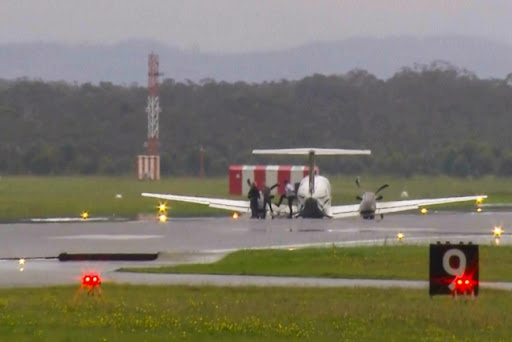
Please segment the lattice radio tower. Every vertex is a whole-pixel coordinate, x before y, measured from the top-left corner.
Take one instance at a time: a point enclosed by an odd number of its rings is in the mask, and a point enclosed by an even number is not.
[[[159,104],[159,87],[158,83],[159,69],[159,58],[157,54],[151,53],[148,58],[148,101],[146,109],[148,117],[148,131],[147,154],[154,156],[159,155],[159,114],[161,111]]]

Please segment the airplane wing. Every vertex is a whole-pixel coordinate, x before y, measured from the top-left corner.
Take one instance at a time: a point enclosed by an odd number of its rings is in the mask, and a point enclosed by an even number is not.
[[[416,209],[420,207],[441,204],[455,203],[460,202],[471,201],[475,201],[478,199],[483,199],[488,197],[485,195],[478,196],[471,196],[453,197],[430,199],[403,200],[400,201],[378,202],[377,203],[376,215],[382,214]]]
[[[429,199],[403,200],[399,201],[381,202],[377,202],[377,206],[375,214],[376,215],[419,209],[420,207],[441,204],[454,203],[487,198],[486,194],[479,196],[471,196],[453,197]],[[332,218],[343,218],[359,216],[359,204],[350,205],[332,206],[331,209]]]
[[[311,152],[313,152],[317,155],[370,155],[372,151],[368,150],[344,149],[322,148],[290,148],[288,149],[256,149],[251,152],[254,154],[267,154],[272,155],[276,154],[281,155],[307,155]]]
[[[331,206],[331,217],[334,218],[339,218],[356,217],[360,215],[359,210],[359,204],[353,204],[351,205],[350,205]]]
[[[186,202],[207,205],[210,207],[214,208],[246,213],[251,211],[250,208],[250,202],[243,200],[235,200],[214,198],[200,197],[177,195],[168,194],[146,193],[140,194],[144,197],[150,197],[167,200]]]

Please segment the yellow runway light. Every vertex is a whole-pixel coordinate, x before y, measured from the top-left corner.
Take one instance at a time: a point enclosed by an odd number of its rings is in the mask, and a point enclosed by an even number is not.
[[[427,214],[428,210],[427,208],[422,208],[420,211],[421,214],[423,215]]]
[[[19,261],[19,265],[24,265],[25,263],[25,259],[24,258],[20,258]]]
[[[239,215],[236,211],[234,214],[233,212],[232,218],[236,220],[237,219],[239,218]]]
[[[479,207],[475,210],[478,212],[482,212],[482,208]]]
[[[481,204],[483,201],[483,197],[477,197],[476,202],[477,204]]]
[[[400,231],[397,235],[397,237],[398,241],[402,241],[403,237],[404,239],[404,234],[401,232]]]
[[[502,227],[500,226],[495,226],[493,230],[493,233],[495,237],[500,237],[502,235],[503,231]]]
[[[167,221],[168,217],[166,216],[168,215],[163,214],[159,215],[159,221],[163,223]]]
[[[158,207],[159,211],[159,212],[163,212],[167,211],[168,207],[167,207],[166,203],[160,203]]]
[[[86,219],[89,217],[89,213],[87,211],[83,211],[81,214],[81,218],[85,220]]]

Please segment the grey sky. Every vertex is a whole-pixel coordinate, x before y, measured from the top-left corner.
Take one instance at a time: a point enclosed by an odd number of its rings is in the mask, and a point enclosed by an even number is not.
[[[287,0],[82,0],[0,0],[0,43],[43,41],[54,41],[72,43],[102,43],[109,44],[133,38],[148,38],[186,49],[198,48],[202,51],[233,52],[276,49],[295,46],[314,41],[343,39],[355,36],[365,36],[459,34],[485,37],[512,44],[512,1],[508,0]]]

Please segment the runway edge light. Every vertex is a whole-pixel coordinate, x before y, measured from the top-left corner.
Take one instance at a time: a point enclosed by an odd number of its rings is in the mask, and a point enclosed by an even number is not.
[[[495,226],[493,230],[493,234],[494,238],[493,243],[494,241],[494,245],[498,246],[500,243],[500,238],[503,233],[503,230],[501,226]]]
[[[482,205],[484,198],[483,196],[480,196],[476,198],[476,210],[478,213],[482,212],[483,208],[482,209]]]
[[[159,212],[161,213],[166,212],[168,208],[166,203],[160,203],[158,206]]]
[[[401,232],[400,231],[397,235],[397,240],[400,242],[402,242],[403,237],[404,239],[404,234]]]
[[[161,213],[163,214],[160,214],[158,218],[160,220],[158,221],[164,223],[166,222],[168,218],[166,214],[165,213]]]
[[[162,223],[165,223],[168,219],[167,211],[169,208],[165,202],[160,202],[158,206],[157,206],[159,214],[158,215],[158,221]]]
[[[493,230],[493,235],[496,237],[500,237],[502,235],[503,231],[502,227],[500,226],[495,226]]]

